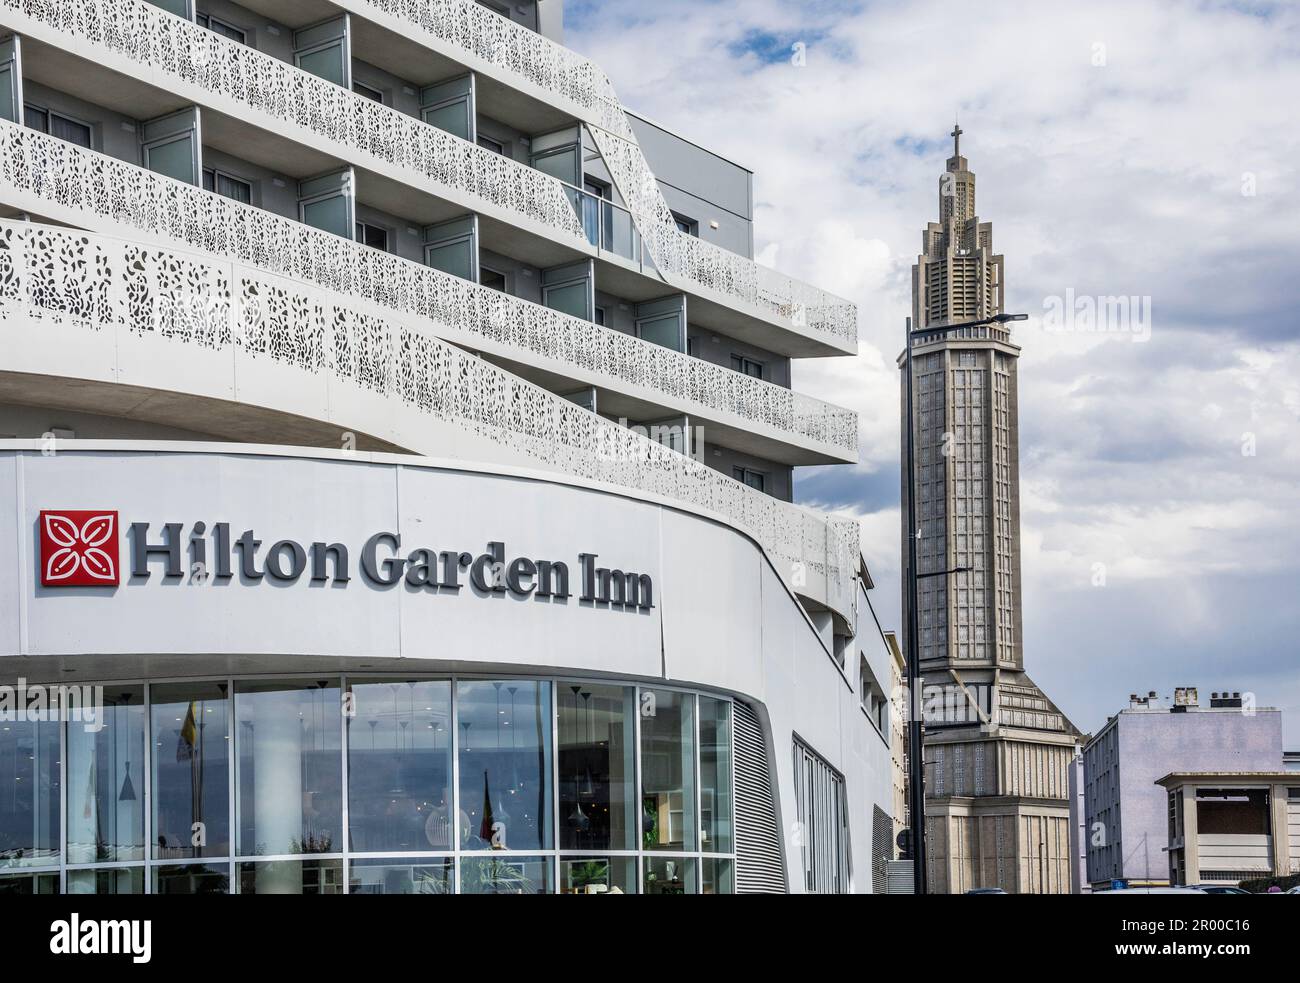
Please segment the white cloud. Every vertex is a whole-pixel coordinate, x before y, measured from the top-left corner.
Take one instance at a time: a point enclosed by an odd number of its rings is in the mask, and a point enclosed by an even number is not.
[[[910,270],[925,222],[934,218],[951,120],[960,112],[964,152],[978,176],[979,210],[1007,258],[1008,306],[1036,317],[1019,331],[1025,632],[1029,669],[1085,730],[1098,726],[1132,691],[1182,683],[1242,689],[1247,675],[1261,702],[1290,706],[1289,739],[1300,743],[1297,588],[1300,584],[1300,341],[1294,208],[1300,137],[1288,101],[1300,85],[1300,5],[1100,0],[1084,5],[990,0],[959,21],[944,0],[866,2],[743,0],[571,3],[569,43],[605,66],[626,104],[756,170],[756,243],[760,260],[855,300],[860,309],[860,358],[800,362],[793,373],[796,387],[860,412],[863,463],[810,485],[821,503],[860,516],[882,623],[898,624],[898,497],[883,500],[898,463],[898,353],[909,308]],[[1071,289],[1082,295],[1151,297],[1151,340],[1043,331],[1044,301]],[[806,43],[807,66],[792,66],[786,52],[796,40]],[[1107,587],[1092,587],[1093,563],[1106,564]]]

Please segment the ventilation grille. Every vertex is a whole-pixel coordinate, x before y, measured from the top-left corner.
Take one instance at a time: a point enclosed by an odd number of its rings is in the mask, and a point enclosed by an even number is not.
[[[735,701],[736,837],[737,841],[736,888],[738,894],[787,893],[787,884],[776,817],[771,775],[762,728],[752,708],[739,701]]]
[[[887,865],[893,858],[893,820],[879,805],[873,807],[872,856],[872,876],[873,894],[885,894],[887,886]]]

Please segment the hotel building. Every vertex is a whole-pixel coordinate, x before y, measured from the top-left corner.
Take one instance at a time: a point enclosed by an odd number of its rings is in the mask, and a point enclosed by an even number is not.
[[[0,0],[0,543],[0,893],[714,893],[871,891],[891,847],[890,652],[872,611],[856,523],[793,504],[792,469],[857,460],[856,414],[790,388],[791,360],[857,354],[854,305],[755,262],[751,172],[623,108],[602,69],[562,45],[563,1],[377,0]]]

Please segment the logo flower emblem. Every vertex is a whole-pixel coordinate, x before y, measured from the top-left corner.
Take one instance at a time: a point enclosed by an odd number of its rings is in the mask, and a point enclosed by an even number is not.
[[[41,581],[43,586],[116,586],[119,582],[118,512],[112,511],[43,511],[39,514],[39,528],[41,551]]]

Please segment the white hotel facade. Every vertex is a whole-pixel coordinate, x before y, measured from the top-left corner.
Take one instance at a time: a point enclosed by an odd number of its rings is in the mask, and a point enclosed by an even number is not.
[[[623,109],[600,68],[562,46],[562,1],[350,0],[0,0],[0,555],[0,893],[705,893],[873,891],[892,852],[888,650],[871,608],[855,523],[793,505],[793,468],[857,460],[856,415],[790,388],[791,360],[857,354],[854,305],[754,262],[750,172]],[[39,711],[33,693],[81,694],[103,694],[94,722]]]

